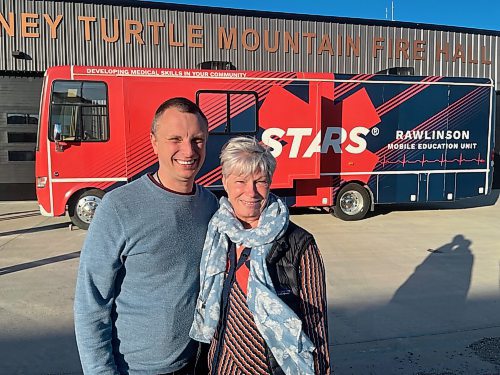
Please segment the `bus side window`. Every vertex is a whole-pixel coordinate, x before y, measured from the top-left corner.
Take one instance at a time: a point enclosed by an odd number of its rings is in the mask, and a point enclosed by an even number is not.
[[[255,135],[258,127],[257,98],[257,93],[249,91],[231,91],[209,90],[201,90],[197,92],[196,100],[198,105],[208,119],[210,134],[232,135],[241,134]]]
[[[230,115],[230,132],[238,134],[255,133],[258,127],[257,120],[257,95],[254,93],[230,93],[229,95],[230,101],[229,109]]]
[[[228,131],[227,106],[227,94],[224,92],[198,92],[197,97],[197,104],[205,115],[208,121],[210,134],[224,134]]]
[[[55,124],[60,124],[62,129],[61,136],[61,141],[70,142],[103,142],[109,140],[108,104],[107,95],[107,88],[105,82],[87,81],[54,81],[52,88],[51,99],[49,140],[53,141],[53,130]]]

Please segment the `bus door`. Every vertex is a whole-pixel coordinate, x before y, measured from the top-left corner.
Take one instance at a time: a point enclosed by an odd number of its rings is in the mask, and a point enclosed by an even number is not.
[[[209,137],[205,162],[196,179],[196,183],[218,190],[222,190],[222,176],[219,157],[223,145],[231,138],[237,136],[242,136],[255,137],[258,132],[258,92],[251,88],[246,90],[222,89],[222,85],[216,89],[208,89],[198,90],[196,94],[196,102],[207,118],[209,126]]]
[[[52,82],[51,94],[48,139],[49,169],[54,205],[54,214],[60,214],[70,197],[81,189],[94,188],[102,190],[118,182],[126,182],[125,143],[125,137],[123,129],[123,101],[116,99],[114,104],[110,107],[109,99],[110,95],[110,84],[102,81],[56,80]],[[115,83],[120,91],[120,84],[118,79]],[[115,99],[120,97],[119,92],[115,92]]]

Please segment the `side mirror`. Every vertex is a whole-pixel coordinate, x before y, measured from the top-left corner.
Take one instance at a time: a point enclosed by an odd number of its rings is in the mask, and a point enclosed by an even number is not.
[[[58,152],[63,152],[66,145],[66,144],[67,143],[63,142],[62,129],[62,125],[60,124],[54,124],[54,129],[53,136],[55,143],[55,151]]]
[[[62,141],[62,126],[63,125],[55,123],[57,124],[54,124],[53,135],[54,141],[57,142]]]

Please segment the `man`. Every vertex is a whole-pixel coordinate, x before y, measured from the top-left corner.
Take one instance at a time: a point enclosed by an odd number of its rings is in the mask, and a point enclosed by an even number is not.
[[[159,162],[159,170],[106,194],[93,219],[82,251],[75,295],[75,328],[78,347],[85,374],[192,374],[198,346],[188,335],[192,321],[199,285],[199,265],[208,221],[217,208],[217,201],[214,195],[202,187],[194,184],[194,178],[204,162],[208,132],[207,119],[195,104],[184,98],[175,98],[167,101],[158,108],[151,127],[151,143]]]

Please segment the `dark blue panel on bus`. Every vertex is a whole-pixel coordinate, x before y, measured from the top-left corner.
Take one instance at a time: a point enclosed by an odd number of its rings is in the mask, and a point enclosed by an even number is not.
[[[437,173],[435,174],[429,174],[428,178],[427,201],[445,201],[446,199],[445,188],[445,184],[446,174]]]
[[[407,203],[411,202],[411,196],[415,195],[415,200],[418,192],[418,175],[414,174],[410,175],[399,175],[395,174],[393,175],[382,175],[379,177],[378,190],[377,194],[378,198],[377,203]]]
[[[450,173],[445,175],[445,192],[444,196],[445,200],[451,200],[447,198],[450,193],[453,201],[455,199],[456,179],[456,174],[454,173]]]
[[[485,173],[457,173],[456,178],[456,199],[475,196],[479,195],[479,189],[483,187],[483,193],[484,195],[485,179]]]

